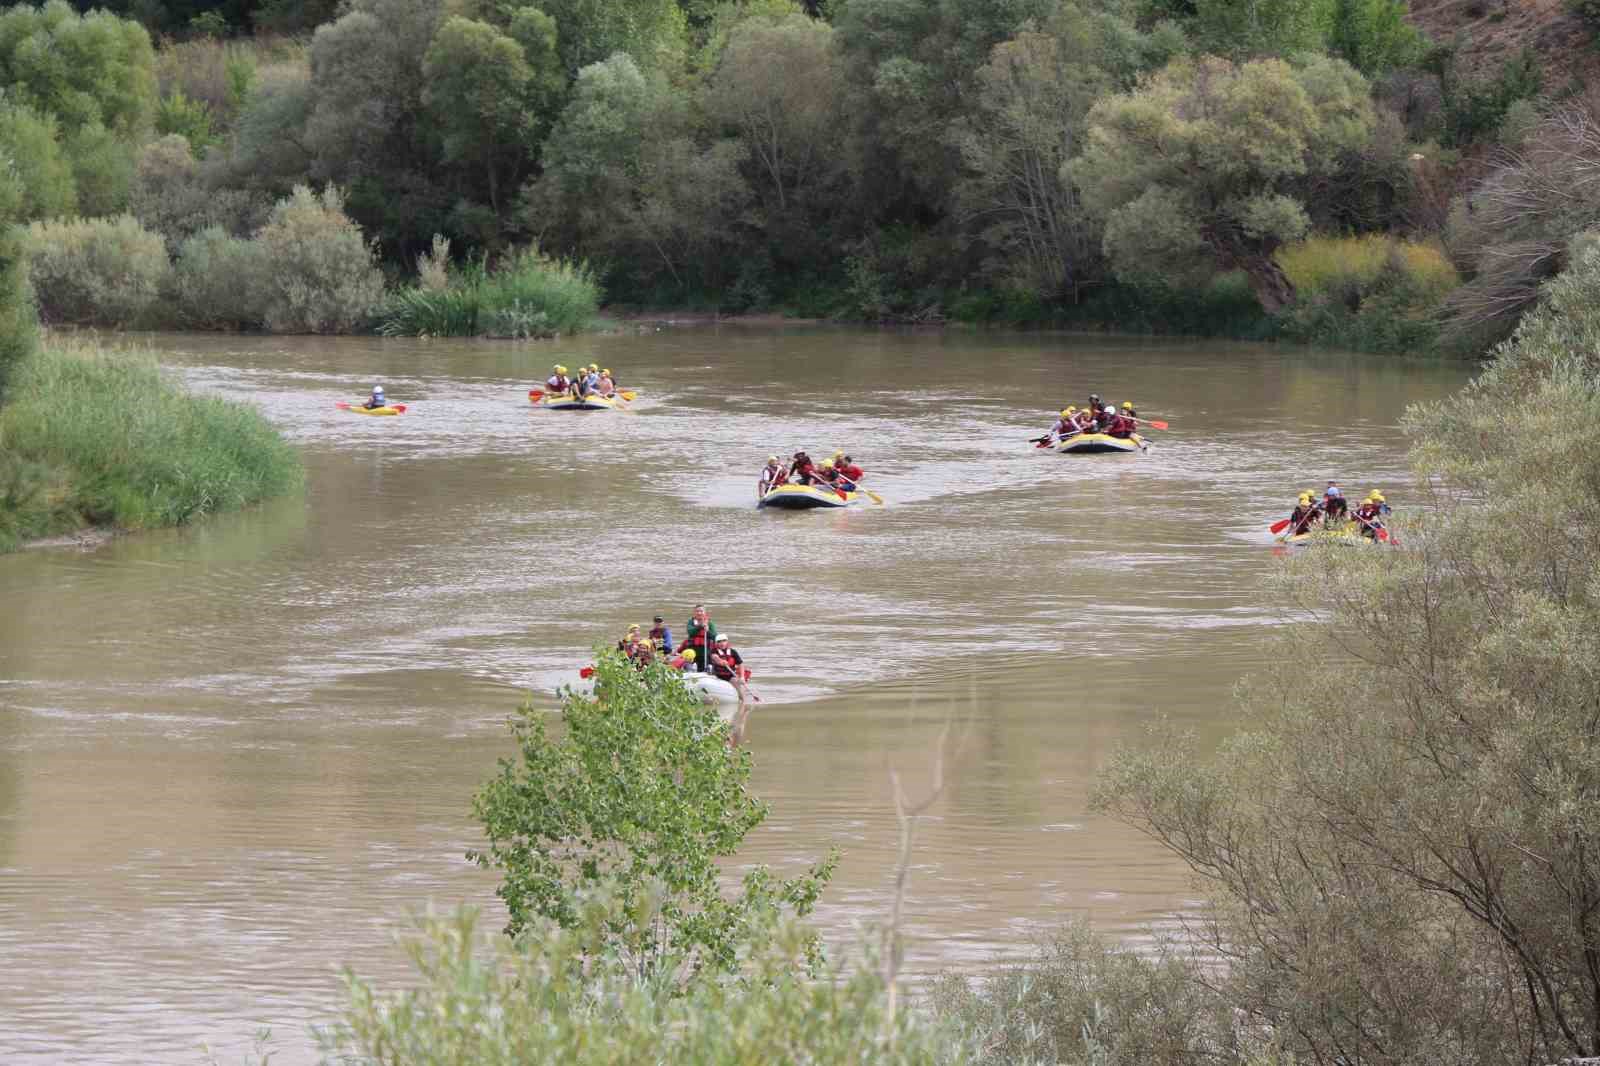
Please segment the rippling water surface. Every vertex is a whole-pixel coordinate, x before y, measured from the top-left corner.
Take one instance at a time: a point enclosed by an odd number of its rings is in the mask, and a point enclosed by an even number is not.
[[[469,796],[509,749],[504,719],[527,690],[548,696],[594,645],[661,611],[679,632],[691,604],[703,599],[755,668],[755,787],[774,812],[739,858],[795,871],[836,843],[845,858],[817,916],[839,951],[884,910],[896,838],[888,770],[923,788],[941,728],[954,721],[949,787],[920,832],[908,906],[912,969],[922,975],[1024,952],[1036,931],[1075,913],[1130,937],[1188,905],[1185,871],[1147,841],[1086,811],[1086,792],[1107,751],[1160,717],[1214,739],[1231,727],[1230,687],[1266,654],[1263,629],[1277,621],[1257,583],[1275,559],[1266,529],[1300,490],[1337,476],[1351,492],[1377,487],[1405,507],[1404,444],[1394,427],[1406,405],[1458,389],[1466,369],[1241,345],[1099,338],[720,327],[531,344],[164,336],[152,342],[194,387],[256,402],[305,449],[307,494],[192,529],[124,538],[92,552],[41,550],[0,558],[0,1062],[126,1063],[237,1060],[259,1026],[273,1025],[280,1064],[314,1058],[305,1029],[338,1005],[335,966],[347,963],[392,985],[406,970],[390,939],[409,909],[468,900],[494,908],[493,880],[461,859],[476,840]],[[753,484],[766,453],[851,451],[886,505],[827,512],[758,513]],[[1094,390],[1172,423],[1145,456],[1062,457],[1028,447],[1056,409]],[[607,363],[642,394],[630,412],[587,415],[531,410],[524,392],[554,361]],[[411,410],[400,418],[360,418],[333,409],[378,381]]]

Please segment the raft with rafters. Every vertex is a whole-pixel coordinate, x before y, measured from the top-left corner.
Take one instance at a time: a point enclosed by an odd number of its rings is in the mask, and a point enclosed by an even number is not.
[[[1053,449],[1060,454],[1088,454],[1133,453],[1146,448],[1145,440],[1137,433],[1125,438],[1117,437],[1102,433],[1080,433],[1062,440]]]
[[[771,508],[800,510],[807,509],[848,507],[866,498],[863,491],[839,491],[827,486],[787,483],[774,486],[758,497],[758,508]]]
[[[567,394],[555,395],[531,389],[529,396],[534,406],[551,410],[565,410],[588,411],[621,409],[622,403],[619,397],[605,397],[593,392],[582,398],[577,398]]]
[[[1370,546],[1379,543],[1375,538],[1363,535],[1357,522],[1349,521],[1339,526],[1333,527],[1324,527],[1318,524],[1302,533],[1291,535],[1281,535],[1276,538],[1278,543],[1290,546],[1332,546],[1353,547]]]

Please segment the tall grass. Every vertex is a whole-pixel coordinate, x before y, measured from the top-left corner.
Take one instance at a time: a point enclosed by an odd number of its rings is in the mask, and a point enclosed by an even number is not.
[[[176,525],[247,505],[297,487],[303,474],[296,452],[254,407],[216,397],[191,395],[164,375],[151,356],[101,350],[58,340],[25,361],[0,417],[0,550],[10,550],[26,539],[92,524],[134,529]]]
[[[586,264],[550,259],[532,249],[521,251],[491,271],[472,263],[456,271],[445,289],[422,286],[391,293],[379,314],[378,332],[387,336],[472,336],[536,338],[576,332],[588,328],[597,313],[601,287]]]
[[[1359,237],[1314,237],[1280,249],[1275,257],[1298,292],[1295,304],[1277,316],[1281,335],[1287,339],[1364,351],[1411,354],[1438,352],[1443,301],[1461,282],[1455,267],[1437,245],[1400,241],[1389,236],[1376,234]]]
[[[1357,237],[1312,237],[1280,249],[1275,257],[1301,296],[1311,298],[1338,297],[1354,285],[1358,290],[1370,288],[1387,270],[1402,269],[1421,291],[1442,296],[1461,282],[1456,269],[1440,248],[1432,244],[1399,241],[1387,235],[1370,234]]]

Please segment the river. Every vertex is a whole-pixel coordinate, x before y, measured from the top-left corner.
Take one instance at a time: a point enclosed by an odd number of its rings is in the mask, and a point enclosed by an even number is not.
[[[143,338],[194,387],[255,402],[305,450],[307,493],[188,529],[120,538],[95,551],[37,550],[0,558],[0,1055],[5,1064],[202,1062],[201,1044],[237,1062],[259,1027],[272,1026],[280,1066],[314,1059],[307,1024],[331,1018],[342,963],[393,987],[407,971],[392,938],[410,910],[471,900],[501,921],[492,876],[463,862],[476,837],[469,797],[510,749],[505,719],[530,689],[543,703],[593,646],[660,611],[677,632],[700,600],[754,668],[754,788],[773,810],[738,858],[793,873],[836,844],[844,860],[816,915],[836,953],[849,954],[859,926],[885,915],[896,844],[890,769],[919,796],[947,728],[946,789],[920,827],[906,908],[914,977],[1026,953],[1032,936],[1075,913],[1132,939],[1194,904],[1186,870],[1147,840],[1085,810],[1093,775],[1111,748],[1161,721],[1214,742],[1233,728],[1232,685],[1269,655],[1267,628],[1282,622],[1259,588],[1277,558],[1266,530],[1301,490],[1338,477],[1349,494],[1380,487],[1403,512],[1409,481],[1397,421],[1408,403],[1445,397],[1465,383],[1469,368],[1208,341],[730,326],[631,331],[546,344],[174,335]],[[753,485],[766,454],[849,450],[885,504],[829,512],[757,512]],[[1092,390],[1171,423],[1144,456],[1071,457],[1033,450],[1025,441]],[[524,393],[555,362],[608,364],[641,393],[631,412],[588,415],[532,410]],[[335,410],[377,382],[411,409],[401,418],[362,418]]]

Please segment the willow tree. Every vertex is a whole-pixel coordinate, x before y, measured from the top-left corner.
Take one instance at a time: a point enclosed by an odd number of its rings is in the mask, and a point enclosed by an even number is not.
[[[1297,1060],[1353,1063],[1550,1062],[1600,1054],[1600,357],[1600,239],[1584,238],[1565,273],[1482,377],[1450,401],[1413,410],[1414,463],[1434,494],[1427,518],[1403,524],[1400,548],[1307,558],[1282,576],[1281,601],[1316,612],[1298,615],[1270,672],[1252,687],[1246,728],[1211,764],[1166,736],[1154,751],[1123,753],[1104,782],[1101,803],[1169,845],[1201,874],[1218,906],[1202,926],[1228,966],[1220,990],[1250,1024],[1268,1026]]]
[[[1305,177],[1332,169],[1339,154],[1360,149],[1370,140],[1375,120],[1364,78],[1340,60],[1315,58],[1296,66],[1276,59],[1237,64],[1213,57],[1177,59],[1135,90],[1101,99],[1089,113],[1087,147],[1063,172],[1105,224],[1104,249],[1118,275],[1128,281],[1152,278],[1179,285],[1196,284],[1218,271],[1243,270],[1264,310],[1276,312],[1294,300],[1293,286],[1273,257],[1277,248],[1306,234],[1309,224],[1299,188]]]

